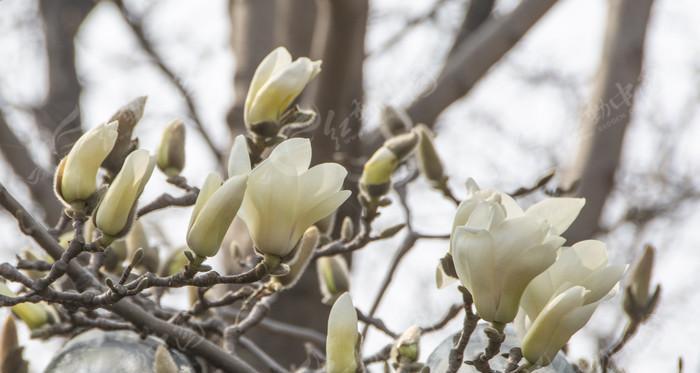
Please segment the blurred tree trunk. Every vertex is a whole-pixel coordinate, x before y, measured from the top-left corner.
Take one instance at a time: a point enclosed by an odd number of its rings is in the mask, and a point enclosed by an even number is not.
[[[244,132],[243,115],[243,109],[246,95],[250,81],[259,62],[273,49],[278,46],[277,33],[277,0],[229,0],[229,7],[231,22],[231,45],[233,50],[235,63],[234,88],[234,101],[227,117],[227,122],[232,133],[236,134]]]
[[[38,129],[51,135],[51,153],[52,163],[56,165],[82,133],[80,117],[80,101],[81,86],[76,72],[74,39],[83,21],[95,5],[95,1],[85,0],[66,1],[40,0],[39,10],[43,23],[43,31],[46,48],[48,75],[47,95],[42,106],[33,111]],[[3,118],[0,118],[0,137],[4,140],[0,149],[6,161],[27,187],[34,201],[44,211],[44,220],[51,225],[57,220],[61,212],[60,205],[54,195],[52,186],[53,166],[46,170],[36,162],[27,144],[22,143]]]
[[[571,243],[592,237],[599,230],[599,223],[605,203],[614,186],[615,173],[619,163],[625,134],[633,112],[635,95],[641,80],[642,67],[645,38],[653,0],[611,0],[601,62],[598,69],[594,90],[589,103],[584,111],[580,130],[581,142],[575,164],[568,176],[568,184],[578,181],[578,196],[586,198],[586,204],[581,214],[568,231],[567,236]]]
[[[96,2],[89,0],[61,1],[51,0],[41,0],[39,4],[44,24],[44,34],[47,51],[48,63],[48,94],[44,105],[37,114],[38,123],[43,129],[52,134],[54,142],[53,159],[55,164],[65,155],[82,132],[80,118],[80,100],[81,87],[77,74],[75,64],[75,52],[74,39],[84,19],[93,8]]]

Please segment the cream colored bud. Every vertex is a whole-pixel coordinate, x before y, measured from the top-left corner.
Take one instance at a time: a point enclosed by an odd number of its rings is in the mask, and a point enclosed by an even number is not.
[[[354,225],[351,217],[347,216],[343,219],[343,221],[341,227],[340,235],[340,239],[344,242],[348,242],[352,240],[354,236]]]
[[[360,187],[371,196],[375,197],[379,197],[387,193],[391,182],[391,177],[393,173],[399,165],[399,160],[395,154],[384,146],[376,151],[365,164],[363,170],[360,180]]]
[[[137,201],[151,176],[156,163],[146,150],[136,150],[128,155],[122,168],[110,185],[104,197],[98,206],[94,219],[95,226],[105,235],[112,238],[116,238],[122,236],[128,232],[135,210]]]
[[[181,120],[173,120],[163,132],[157,154],[157,165],[160,170],[168,176],[171,177],[179,175],[185,164],[185,127]]]
[[[431,131],[424,125],[421,124],[417,126],[417,130],[420,139],[418,144],[417,151],[418,168],[425,178],[430,181],[433,185],[438,185],[445,182],[444,169],[440,158],[436,150],[434,145]]]
[[[654,260],[654,250],[652,246],[647,245],[642,256],[634,266],[632,270],[632,280],[630,284],[632,294],[637,304],[646,304],[649,299],[649,293],[651,277]]]
[[[190,249],[200,257],[212,257],[218,252],[225,235],[238,211],[246,191],[247,174],[233,176],[221,185],[221,178],[213,172],[208,177],[197,199],[191,218],[187,236],[187,242]]]
[[[12,312],[18,317],[31,329],[35,329],[47,324],[50,320],[50,316],[45,305],[36,303],[30,303],[26,302],[17,304],[11,307]],[[9,288],[5,282],[0,282],[0,295],[11,297],[16,297],[16,294]]]
[[[389,139],[384,143],[384,147],[390,150],[399,160],[399,162],[402,162],[408,158],[414,151],[419,140],[419,136],[415,130],[411,131],[411,132],[399,135]]]
[[[238,135],[234,140],[230,153],[228,161],[228,176],[230,177],[249,173],[251,169],[251,164],[249,151],[246,138],[242,135]]]
[[[73,146],[68,154],[59,165],[55,177],[55,189],[61,200],[70,205],[87,201],[97,190],[97,173],[101,165],[112,149],[118,136],[116,121],[111,123],[98,125],[81,136]]]
[[[358,318],[351,298],[348,293],[343,293],[334,304],[329,314],[328,323],[326,345],[326,373],[344,373],[355,372],[361,363],[358,358],[357,350],[359,339],[359,334],[357,331]]]
[[[0,362],[6,362],[11,355],[16,349],[20,347],[17,332],[17,328],[14,319],[11,315],[8,315],[3,323],[3,327],[0,342]],[[0,363],[0,367],[4,364]]]
[[[321,70],[321,61],[312,61],[305,57],[293,61],[288,51],[282,46],[273,51],[261,61],[254,73],[246,99],[244,111],[244,120],[246,125],[251,131],[266,137],[274,135],[279,127],[280,120],[291,104],[299,95],[305,87]]]
[[[383,135],[387,139],[407,132],[413,125],[411,119],[404,110],[391,106],[385,106],[381,112],[380,125],[380,129]]]
[[[406,330],[395,342],[391,349],[390,356],[391,361],[395,368],[403,364],[409,364],[417,361],[420,353],[419,347],[422,331],[420,327],[413,325]]]
[[[347,263],[342,255],[320,257],[316,261],[318,277],[321,292],[323,296],[322,302],[326,304],[331,304],[342,294],[350,290],[350,278]]]
[[[289,271],[286,275],[274,277],[274,280],[286,287],[293,287],[305,272],[315,249],[319,242],[320,238],[320,234],[319,229],[313,226],[306,230],[299,243],[294,258],[289,263]]]

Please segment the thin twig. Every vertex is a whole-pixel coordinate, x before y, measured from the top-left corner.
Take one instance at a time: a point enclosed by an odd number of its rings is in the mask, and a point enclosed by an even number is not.
[[[464,355],[464,351],[469,341],[471,336],[477,325],[479,318],[472,310],[473,299],[472,296],[466,288],[460,286],[459,290],[462,292],[463,298],[463,307],[465,311],[465,316],[462,330],[454,346],[451,350],[449,356],[449,364],[446,373],[454,373],[458,371],[462,363]]]

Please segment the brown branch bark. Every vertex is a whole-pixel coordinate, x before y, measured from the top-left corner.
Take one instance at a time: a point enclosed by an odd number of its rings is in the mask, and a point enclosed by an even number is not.
[[[599,230],[599,222],[607,198],[614,186],[615,173],[619,163],[625,134],[632,115],[635,95],[641,79],[645,37],[653,0],[612,0],[610,6],[602,57],[598,70],[596,83],[589,105],[584,113],[581,126],[581,141],[576,162],[568,177],[570,183],[579,181],[578,195],[586,199],[586,205],[577,219],[567,233],[567,238],[572,242],[589,238]]]

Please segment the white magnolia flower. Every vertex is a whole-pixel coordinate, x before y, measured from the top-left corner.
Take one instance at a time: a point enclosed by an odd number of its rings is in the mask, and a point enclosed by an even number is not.
[[[97,173],[102,163],[112,151],[118,135],[118,122],[98,125],[81,136],[73,146],[68,154],[61,162],[56,173],[55,187],[57,193],[62,200],[69,204],[78,201],[85,201],[93,195],[97,188],[96,179]]]
[[[260,164],[250,173],[247,190],[239,215],[245,222],[257,250],[261,253],[281,257],[288,256],[308,227],[334,212],[350,196],[350,191],[340,190],[347,172],[341,165],[334,163],[323,163],[309,169],[311,158],[311,147],[309,139],[293,138],[280,143],[272,152],[269,157]]]
[[[244,112],[244,122],[249,126],[261,123],[278,123],[282,115],[310,81],[321,71],[321,61],[312,61],[305,57],[293,61],[289,52],[282,46],[274,50],[264,58],[258,66],[253,76],[245,103]]]
[[[512,198],[502,193],[478,189],[474,182],[470,181],[471,196],[461,203],[455,217],[450,247],[455,269],[461,283],[471,292],[478,313],[484,320],[501,323],[511,322],[516,316],[521,296],[527,284],[555,261],[557,251],[566,240],[559,235],[564,232],[577,216],[584,203],[584,199],[566,198],[552,198],[542,201],[523,211]]]
[[[356,372],[358,364],[356,351],[359,334],[357,330],[358,318],[351,298],[348,293],[344,293],[337,300],[331,309],[328,320],[326,347],[326,373],[352,373]]]
[[[604,242],[592,240],[579,242],[571,247],[561,248],[556,262],[548,269],[537,277],[527,286],[521,301],[521,308],[516,325],[517,332],[522,338],[522,348],[524,356],[531,364],[548,365],[558,352],[567,342],[572,335],[586,324],[601,301],[614,292],[614,288],[622,276],[626,267],[621,265],[608,265],[607,251]]]
[[[146,150],[138,149],[128,155],[121,169],[110,185],[105,195],[99,205],[95,214],[94,223],[106,236],[117,237],[127,233],[137,201],[149,179],[155,166],[155,161]]]
[[[187,242],[190,249],[201,257],[211,257],[217,253],[226,234],[241,205],[246,190],[247,174],[234,175],[222,184],[222,178],[217,173],[210,173],[207,178],[199,194],[192,213],[187,236]]]

